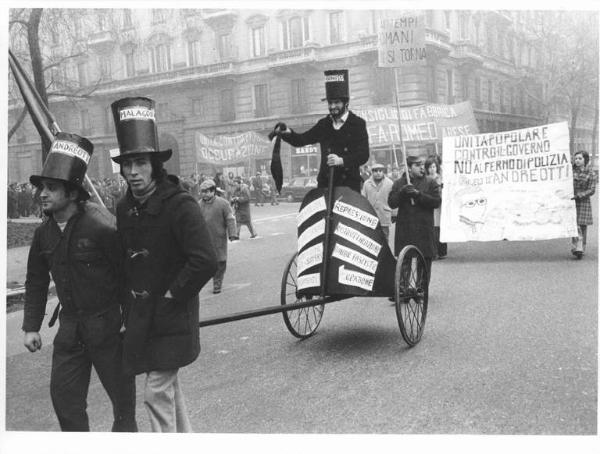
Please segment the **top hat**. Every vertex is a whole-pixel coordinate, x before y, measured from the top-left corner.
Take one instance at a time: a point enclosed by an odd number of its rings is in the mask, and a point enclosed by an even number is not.
[[[118,100],[111,104],[112,111],[115,124],[120,153],[118,156],[112,157],[113,161],[120,163],[125,159],[131,157],[135,157],[142,154],[149,155],[156,155],[162,162],[166,161],[171,157],[172,153],[171,149],[160,151],[158,145],[158,137],[155,119],[155,102],[149,98],[141,97],[130,97]]]
[[[326,97],[321,99],[322,101],[334,99],[349,99],[349,89],[348,70],[330,70],[324,71],[325,77],[325,85]]]
[[[89,161],[93,152],[93,144],[86,138],[73,134],[63,132],[59,132],[55,137],[50,149],[42,170],[41,175],[32,175],[29,180],[34,186],[39,187],[42,179],[46,178],[64,181],[76,186],[84,200],[89,199],[90,195],[83,187],[83,183]]]

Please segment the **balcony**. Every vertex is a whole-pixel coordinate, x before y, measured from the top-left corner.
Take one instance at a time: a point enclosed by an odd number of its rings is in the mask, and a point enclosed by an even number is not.
[[[268,65],[269,69],[275,69],[284,67],[288,67],[291,65],[303,64],[316,62],[316,47],[313,45],[305,47],[301,47],[282,51],[273,52],[269,54]]]
[[[468,40],[463,40],[455,43],[453,51],[451,56],[455,58],[459,61],[459,65],[463,65],[475,67],[482,65],[484,60],[482,56],[480,48],[472,43]]]
[[[94,49],[99,52],[109,51],[116,43],[116,39],[112,32],[108,31],[101,31],[90,34],[88,38],[88,46]]]
[[[427,49],[428,56],[433,54],[439,58],[442,58],[448,55],[452,50],[452,46],[450,43],[450,38],[448,34],[439,30],[431,28],[426,28],[425,35],[426,51]]]
[[[239,13],[235,10],[231,9],[214,9],[210,10],[203,10],[202,15],[204,22],[208,24],[213,30],[218,31],[225,31],[229,32],[232,28],[237,18]]]

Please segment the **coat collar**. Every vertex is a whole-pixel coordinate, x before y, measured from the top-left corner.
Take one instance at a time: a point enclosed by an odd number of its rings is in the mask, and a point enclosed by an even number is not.
[[[174,195],[181,192],[186,192],[181,185],[179,179],[173,175],[168,175],[162,182],[158,183],[155,191],[148,199],[145,203],[146,205],[146,212],[152,215],[156,215],[160,213],[163,202]],[[136,202],[131,193],[131,189],[128,187],[127,194],[127,198],[130,206],[135,206]]]

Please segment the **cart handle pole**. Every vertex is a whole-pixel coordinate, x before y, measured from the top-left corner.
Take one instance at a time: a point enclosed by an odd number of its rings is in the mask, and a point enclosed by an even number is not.
[[[284,305],[270,306],[248,311],[235,313],[228,315],[204,319],[199,321],[198,328],[215,325],[262,316],[285,312],[310,307],[321,305],[353,297],[350,295],[342,295],[342,296],[318,298]]]

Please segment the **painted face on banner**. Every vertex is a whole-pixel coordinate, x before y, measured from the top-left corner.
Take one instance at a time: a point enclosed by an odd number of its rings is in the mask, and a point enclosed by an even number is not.
[[[122,165],[123,174],[127,182],[131,188],[133,194],[143,194],[152,181],[152,167],[150,157],[142,155],[143,156],[132,157],[123,160]]]

